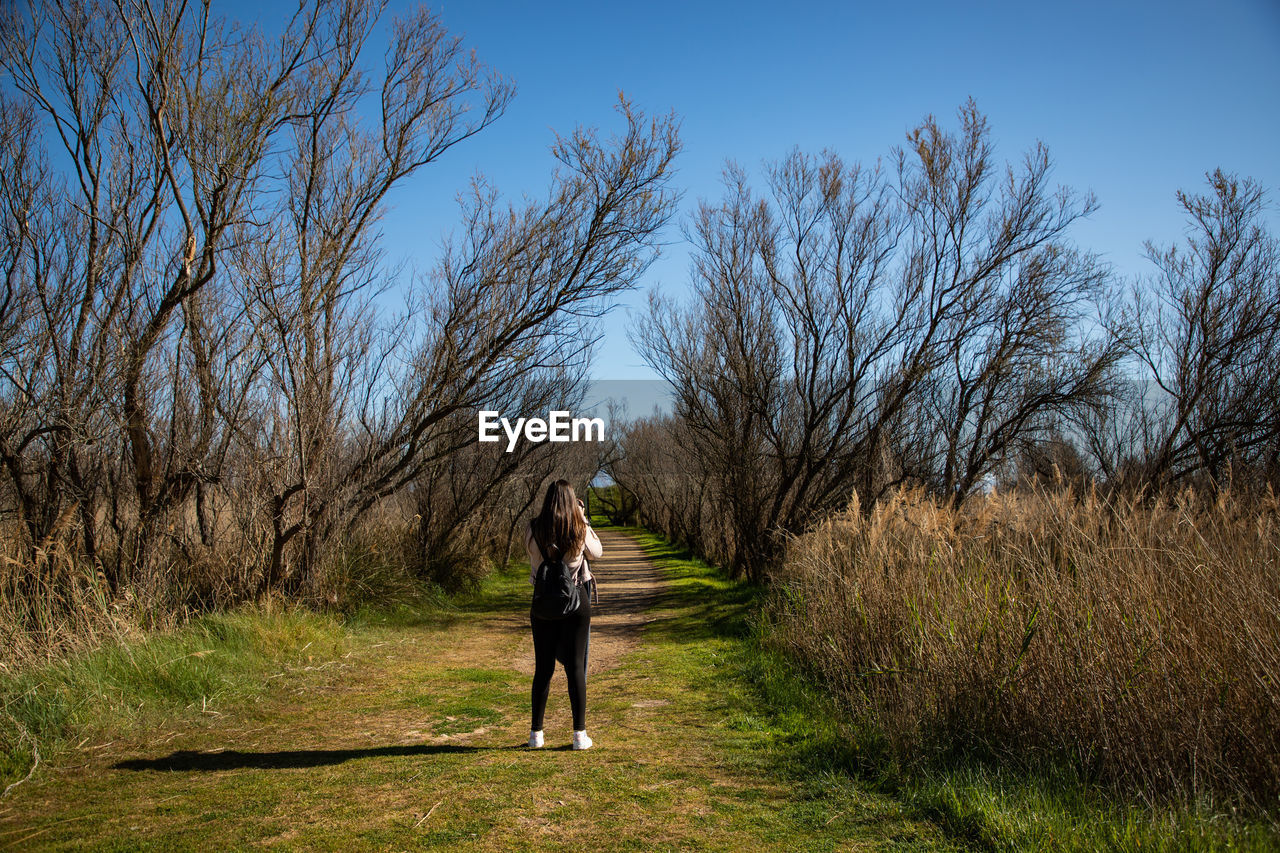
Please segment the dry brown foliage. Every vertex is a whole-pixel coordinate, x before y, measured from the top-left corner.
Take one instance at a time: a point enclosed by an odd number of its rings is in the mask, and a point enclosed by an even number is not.
[[[380,60],[368,46],[387,9],[386,2],[304,0],[272,34],[217,16],[207,3],[54,0],[6,7],[0,27],[0,375],[0,640],[0,666],[15,664],[24,648],[52,649],[75,637],[77,623],[126,613],[128,624],[163,625],[189,612],[274,596],[340,604],[353,587],[393,588],[409,575],[463,586],[511,551],[512,531],[548,476],[590,480],[598,461],[545,446],[510,454],[476,448],[478,409],[533,415],[581,404],[598,320],[647,267],[677,198],[669,182],[680,143],[675,115],[649,118],[619,94],[620,134],[582,127],[555,137],[548,192],[508,202],[479,174],[460,204],[460,228],[434,263],[413,274],[389,261],[378,225],[396,188],[501,117],[514,86],[482,62],[426,8],[397,10]],[[380,301],[391,289],[404,300],[397,311]]]
[[[1107,503],[1095,495],[1062,489],[986,496],[956,510],[917,491],[901,491],[868,511],[855,504],[792,541],[768,608],[772,640],[824,679],[858,719],[879,729],[892,751],[908,761],[962,754],[1026,764],[1066,761],[1090,778],[1153,800],[1178,795],[1221,796],[1254,805],[1273,806],[1280,791],[1280,519],[1275,495],[1244,503],[1223,493],[1211,502],[1187,491],[1167,500]]]

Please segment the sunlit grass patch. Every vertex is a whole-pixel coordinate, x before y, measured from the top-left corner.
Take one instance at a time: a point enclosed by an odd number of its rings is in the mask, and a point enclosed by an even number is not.
[[[74,776],[74,789],[39,788],[48,810],[0,828],[20,827],[56,847],[91,838],[97,843],[181,849],[196,838],[203,847],[237,849],[261,844],[310,849],[414,849],[433,846],[484,851],[566,849],[832,850],[899,837],[918,849],[948,849],[936,827],[906,816],[893,800],[853,788],[802,789],[768,757],[783,745],[765,713],[763,725],[734,726],[731,716],[749,707],[755,689],[733,663],[737,649],[750,640],[749,604],[758,593],[726,582],[707,566],[682,562],[672,554],[666,588],[636,625],[641,634],[589,679],[589,727],[598,745],[586,753],[569,751],[568,698],[553,690],[545,750],[526,750],[529,679],[516,663],[529,590],[520,572],[486,582],[469,601],[449,602],[450,621],[411,620],[399,627],[374,619],[348,625],[346,668],[332,678],[311,670],[244,702],[166,745],[133,741],[108,771]]]
[[[883,809],[879,795],[891,794],[900,804],[901,815],[932,820],[960,843],[990,849],[1155,850],[1274,849],[1280,844],[1280,831],[1265,821],[1236,821],[1207,804],[1184,810],[1151,808],[1117,800],[1064,770],[1053,776],[961,763],[922,770],[901,765],[881,729],[848,712],[821,682],[803,676],[767,633],[777,628],[756,618],[762,592],[728,581],[723,574],[653,535],[637,536],[668,578],[672,600],[688,604],[670,624],[649,627],[665,643],[685,646],[685,653],[666,662],[694,681],[713,684],[730,766],[761,769],[788,779],[797,800],[786,807],[795,823],[838,827],[849,817],[832,803],[853,803],[868,795]],[[894,842],[911,845],[919,841],[911,831],[894,830]],[[691,623],[694,613],[701,617],[702,625]]]
[[[268,678],[319,659],[330,660],[347,650],[348,634],[336,618],[304,610],[249,609],[203,616],[174,631],[150,635],[139,641],[114,643],[0,679],[0,780],[7,786],[32,770],[37,754],[47,761],[70,741],[146,726],[179,712],[218,713],[224,704],[261,690]]]

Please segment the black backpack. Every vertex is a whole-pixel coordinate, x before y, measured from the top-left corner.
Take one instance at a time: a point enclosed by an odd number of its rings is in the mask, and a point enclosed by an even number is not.
[[[533,615],[539,618],[549,620],[561,619],[577,611],[580,605],[580,589],[576,581],[576,571],[568,566],[562,557],[548,558],[535,537],[534,541],[543,560],[536,571],[532,604]]]

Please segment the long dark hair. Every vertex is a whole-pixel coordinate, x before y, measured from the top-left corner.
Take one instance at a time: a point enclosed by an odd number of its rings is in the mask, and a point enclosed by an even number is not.
[[[548,486],[540,513],[531,520],[531,529],[538,544],[546,551],[554,546],[560,557],[572,557],[583,549],[585,538],[585,524],[579,515],[576,495],[569,481],[561,479]]]

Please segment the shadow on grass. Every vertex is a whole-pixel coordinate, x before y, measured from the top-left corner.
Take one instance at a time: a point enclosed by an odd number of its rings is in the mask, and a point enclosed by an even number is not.
[[[412,757],[510,750],[527,750],[528,746],[521,744],[507,746],[485,747],[455,744],[426,745],[420,744],[332,750],[289,750],[258,752],[181,750],[160,758],[150,759],[129,759],[112,764],[112,769],[140,771],[218,771],[247,768],[258,769],[279,769],[306,768],[336,765],[353,759],[397,756]]]
[[[663,639],[690,642],[715,638],[742,638],[750,633],[752,616],[763,593],[762,588],[738,581],[731,581],[723,571],[702,563],[691,551],[642,534],[641,538],[647,555],[663,572],[664,588],[655,603],[657,608],[675,610],[645,626],[649,634]]]

